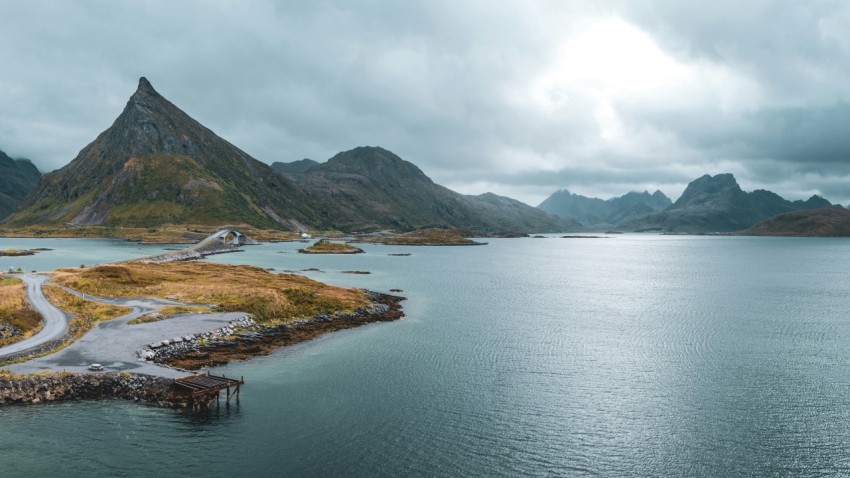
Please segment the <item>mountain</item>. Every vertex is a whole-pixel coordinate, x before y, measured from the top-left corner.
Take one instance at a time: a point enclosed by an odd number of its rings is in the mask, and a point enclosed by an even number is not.
[[[12,225],[22,225],[50,223],[80,225],[153,226],[165,223],[204,224],[243,223],[259,227],[302,229],[305,224],[324,225],[311,200],[289,181],[277,174],[266,164],[258,161],[209,130],[157,93],[145,78],[140,78],[137,89],[116,121],[88,145],[65,167],[44,176],[40,186],[6,222]]]
[[[672,204],[671,200],[660,191],[650,194],[646,191],[642,193],[630,192],[625,195],[605,200],[573,194],[564,189],[554,193],[541,203],[538,208],[551,214],[566,218],[572,218],[590,227],[610,227],[630,220],[635,218],[663,210]]]
[[[850,237],[850,211],[840,206],[831,206],[810,210],[789,212],[758,223],[751,228],[741,233],[745,235],[772,236],[811,236],[834,237]]]
[[[287,163],[279,162],[275,162],[270,165],[275,172],[282,174],[296,174],[305,172],[312,167],[319,164],[318,162],[306,158],[304,159]]]
[[[536,232],[577,230],[582,228],[576,221],[558,218],[515,200],[491,194],[476,196],[463,195],[436,184],[415,165],[380,147],[359,147],[352,150],[339,153],[324,163],[314,165],[302,173],[285,175],[293,180],[311,196],[336,207],[326,210],[328,222],[343,230],[373,230],[390,228],[406,230],[430,227],[465,228],[489,232],[510,231]]]
[[[0,220],[11,214],[27,196],[31,192],[37,187],[42,175],[38,170],[30,161],[23,159],[16,160],[11,158],[2,151],[0,151]]]
[[[758,222],[787,212],[819,207],[830,202],[815,196],[806,201],[789,202],[773,192],[765,190],[758,190],[748,193],[742,190],[732,174],[728,174],[705,175],[691,182],[678,200],[663,211],[634,219],[623,224],[623,228],[629,230],[650,230],[668,232],[701,233],[712,232],[731,232],[746,229]]]

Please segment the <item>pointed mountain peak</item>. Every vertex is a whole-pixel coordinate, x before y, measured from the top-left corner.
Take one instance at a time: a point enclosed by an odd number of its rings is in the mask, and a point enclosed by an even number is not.
[[[145,77],[140,77],[137,92],[144,92],[149,94],[156,93],[156,92],[151,84]]]
[[[161,97],[145,77],[140,77],[137,89],[130,98],[129,102],[130,104],[139,103],[144,103],[152,99]]]

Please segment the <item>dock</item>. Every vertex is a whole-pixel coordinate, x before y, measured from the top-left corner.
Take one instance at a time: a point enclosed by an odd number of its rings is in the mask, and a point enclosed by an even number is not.
[[[210,409],[213,401],[215,401],[217,409],[220,405],[220,398],[222,390],[226,392],[226,407],[230,405],[231,398],[234,398],[238,406],[240,395],[240,386],[244,384],[244,377],[238,380],[221,376],[215,376],[208,373],[173,379],[172,388],[176,394],[184,396],[188,399],[189,404],[195,412],[199,412]]]

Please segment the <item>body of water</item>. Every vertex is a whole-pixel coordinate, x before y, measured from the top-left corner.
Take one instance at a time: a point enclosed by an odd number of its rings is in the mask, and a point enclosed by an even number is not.
[[[295,253],[300,243],[267,244],[210,259],[285,270],[320,269],[305,275],[331,283],[379,290],[404,289],[406,319],[335,333],[263,357],[222,367],[217,372],[246,378],[241,405],[205,417],[114,400],[0,408],[0,476],[156,476],[161,474],[219,476],[506,476],[529,475],[604,476],[829,476],[850,474],[850,279],[850,240],[625,235],[604,239],[491,239],[486,247],[419,247],[365,246],[366,254],[347,256],[308,256]],[[43,247],[56,249],[33,257],[0,258],[0,268],[46,269],[153,254],[164,248],[113,241],[0,239],[0,249]],[[343,270],[371,271],[371,275],[346,275]],[[387,255],[411,251],[409,258]]]

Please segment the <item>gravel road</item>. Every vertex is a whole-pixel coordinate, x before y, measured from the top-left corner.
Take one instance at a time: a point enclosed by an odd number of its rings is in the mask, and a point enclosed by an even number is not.
[[[49,302],[43,292],[43,285],[50,277],[46,275],[35,274],[15,275],[25,283],[29,300],[34,309],[40,313],[44,320],[44,325],[41,331],[31,337],[16,343],[0,348],[0,359],[21,352],[33,349],[48,342],[59,339],[66,333],[69,321],[68,316]]]
[[[127,371],[167,377],[183,376],[187,373],[137,359],[137,352],[147,344],[167,339],[205,332],[222,327],[232,320],[244,317],[244,313],[186,314],[157,322],[133,325],[128,325],[129,321],[165,305],[184,305],[177,302],[159,299],[126,299],[94,297],[62,287],[64,289],[88,300],[133,308],[132,312],[112,320],[100,323],[73,344],[56,353],[5,367],[15,373],[31,373],[45,371],[64,371],[81,373],[88,372],[87,367],[93,363],[101,363],[107,371]],[[34,308],[42,314],[45,320],[44,328],[33,337],[0,349],[0,357],[31,349],[50,341],[60,338],[67,332],[68,316],[50,303],[43,294],[43,286],[50,276],[35,274],[27,274],[20,277],[25,281],[29,298]]]

